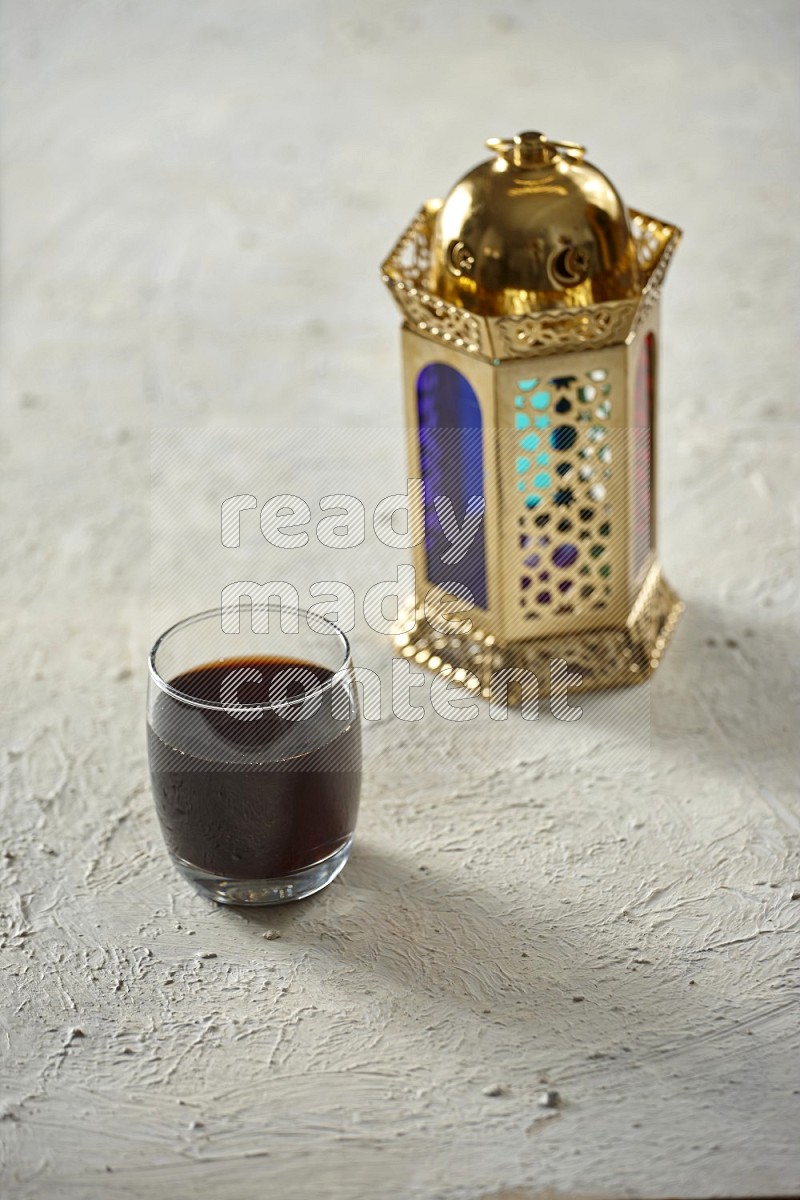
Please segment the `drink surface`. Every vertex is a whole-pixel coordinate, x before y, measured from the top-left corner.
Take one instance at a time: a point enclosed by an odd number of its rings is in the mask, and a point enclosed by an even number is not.
[[[170,687],[202,704],[190,705],[160,690],[154,699],[147,730],[151,777],[156,807],[168,848],[180,858],[213,874],[240,879],[274,879],[329,857],[346,841],[355,828],[361,781],[361,731],[349,682],[321,666],[298,660],[254,657],[207,664],[170,679]],[[303,678],[287,683],[289,669]],[[274,703],[278,710],[257,708]],[[305,692],[305,705],[297,704]]]

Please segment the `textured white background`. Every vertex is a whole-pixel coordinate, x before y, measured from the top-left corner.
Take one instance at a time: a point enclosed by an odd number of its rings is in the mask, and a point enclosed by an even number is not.
[[[2,10],[3,567],[3,691],[0,1149],[3,1193],[15,1200],[210,1196],[407,1200],[524,1200],[544,1196],[722,1196],[800,1192],[798,962],[800,883],[797,757],[797,119],[798,6],[794,3],[363,3],[5,0]],[[193,895],[168,867],[152,810],[143,755],[144,652],[157,623],[213,602],[189,545],[204,543],[225,458],[175,454],[170,485],[185,499],[185,545],[176,537],[172,572],[158,542],[150,585],[149,474],[151,428],[177,427],[177,445],[202,449],[229,425],[269,433],[312,428],[318,439],[265,457],[259,491],[315,492],[324,476],[365,489],[403,476],[396,316],[376,267],[415,208],[481,158],[482,138],[532,127],[584,142],[630,203],[686,229],[665,293],[660,462],[660,540],[665,569],[689,606],[657,679],[634,701],[587,699],[581,723],[372,724],[358,847],[344,876],[316,901],[263,916],[213,909]],[[620,755],[627,712],[653,715],[647,754]],[[356,649],[386,667],[386,646],[364,633]],[[536,1105],[545,1080],[564,1100],[553,1115]],[[334,462],[318,453],[321,428],[336,429]],[[353,559],[359,585],[385,562]]]

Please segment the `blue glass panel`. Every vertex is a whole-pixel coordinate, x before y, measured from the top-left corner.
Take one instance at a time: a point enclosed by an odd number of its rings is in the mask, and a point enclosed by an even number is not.
[[[442,526],[434,504],[436,497],[448,497],[459,529],[463,526],[471,497],[485,497],[483,463],[482,417],[477,396],[466,378],[451,366],[433,362],[420,372],[417,382],[417,398],[421,473],[423,482],[425,537],[428,578],[430,582],[446,589],[455,583],[468,588],[476,604],[485,610],[488,606],[485,554],[485,517],[481,521],[464,555],[456,562],[442,561],[452,546],[452,540]]]

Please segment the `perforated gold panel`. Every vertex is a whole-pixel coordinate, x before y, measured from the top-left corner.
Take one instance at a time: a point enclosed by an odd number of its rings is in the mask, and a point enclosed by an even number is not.
[[[504,568],[504,637],[528,638],[568,629],[589,629],[624,621],[631,601],[627,567],[627,507],[625,501],[628,473],[627,404],[624,349],[535,360],[535,364],[507,364],[498,370],[499,477],[502,481],[501,543]]]

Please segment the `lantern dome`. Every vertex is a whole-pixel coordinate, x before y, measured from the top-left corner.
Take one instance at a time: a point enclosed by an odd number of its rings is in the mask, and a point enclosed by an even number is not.
[[[496,157],[475,167],[454,186],[436,213],[431,249],[429,285],[433,293],[446,302],[484,316],[516,315],[557,308],[572,308],[633,298],[641,291],[636,249],[629,213],[615,188],[603,173],[584,159],[584,147],[572,143],[555,141],[538,132],[524,132],[511,139],[488,139],[487,144]]]

